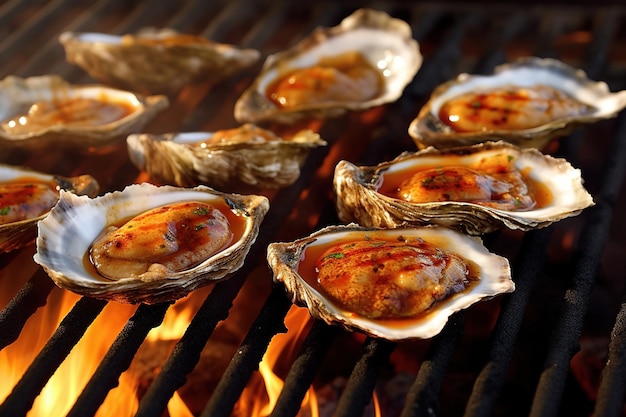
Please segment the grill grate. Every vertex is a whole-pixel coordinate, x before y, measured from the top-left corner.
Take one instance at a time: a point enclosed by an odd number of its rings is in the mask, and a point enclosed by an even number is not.
[[[262,50],[265,55],[286,49],[317,26],[333,26],[355,9],[366,6],[386,11],[409,22],[424,54],[424,65],[399,101],[379,109],[323,122],[320,133],[330,146],[313,151],[299,179],[292,187],[269,193],[271,208],[244,266],[229,280],[213,287],[139,403],[137,416],[161,416],[168,402],[198,364],[204,346],[214,337],[219,324],[230,320],[238,298],[253,283],[264,282],[264,302],[212,394],[203,400],[202,416],[229,416],[274,336],[285,331],[284,319],[291,305],[281,287],[272,287],[264,251],[271,241],[296,239],[322,226],[337,222],[329,190],[333,164],[342,158],[369,166],[415,148],[407,134],[408,123],[436,86],[461,72],[490,73],[495,65],[522,55],[551,56],[585,69],[592,78],[605,80],[613,91],[626,88],[626,7],[608,2],[590,7],[582,5],[491,3],[419,3],[400,1],[317,2],[308,5],[283,2],[238,0],[206,2],[200,0],[112,2],[101,0],[90,6],[71,0],[17,2],[0,2],[0,76],[58,74],[75,83],[91,82],[83,71],[66,63],[57,36],[64,30],[128,33],[145,26],[169,27],[221,41]],[[552,150],[580,168],[597,205],[575,218],[526,234],[504,231],[484,238],[491,250],[511,258],[516,291],[453,316],[442,333],[429,341],[394,343],[366,338],[355,345],[345,387],[333,416],[363,416],[371,400],[372,392],[398,355],[409,358],[412,380],[396,414],[403,417],[440,415],[491,416],[623,416],[626,375],[624,284],[625,219],[620,215],[626,203],[622,184],[626,161],[626,124],[623,112],[618,118],[578,129]],[[75,304],[0,406],[0,416],[25,416],[42,389],[107,304],[83,297]],[[5,298],[0,297],[0,354],[18,340],[32,315],[50,307],[49,296],[59,291],[43,271],[32,266],[32,247],[0,256],[0,286],[8,289]],[[67,415],[93,416],[131,363],[150,330],[160,325],[171,304],[137,307]],[[185,92],[149,129],[154,132],[219,129],[234,126],[231,106],[260,67],[209,90]],[[141,178],[121,147],[106,155],[83,155],[71,152],[43,155],[11,150],[0,155],[0,161],[69,176],[87,172],[97,177],[104,191],[116,190]],[[307,389],[328,363],[327,357],[352,336],[315,321],[289,369],[272,416],[296,416]],[[580,338],[585,336],[610,338],[597,399],[587,398],[572,376],[570,360],[581,349]]]

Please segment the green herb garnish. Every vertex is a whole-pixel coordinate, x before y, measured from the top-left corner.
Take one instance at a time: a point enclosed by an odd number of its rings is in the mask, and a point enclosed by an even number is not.
[[[7,215],[10,211],[10,207],[2,207],[4,208],[0,208],[0,215]]]

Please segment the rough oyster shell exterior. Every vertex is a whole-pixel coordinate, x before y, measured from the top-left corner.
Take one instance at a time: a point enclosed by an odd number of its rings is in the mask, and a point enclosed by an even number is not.
[[[142,97],[129,92],[98,85],[74,85],[68,83],[56,74],[24,78],[9,76],[0,81],[0,120],[5,120],[26,112],[33,103],[51,101],[56,98],[81,98],[101,100],[109,100],[127,105],[133,110],[124,117],[109,123],[99,125],[73,126],[60,123],[18,133],[0,129],[0,147],[29,149],[33,150],[57,148],[64,149],[71,148],[83,150],[111,145],[124,139],[128,134],[138,131],[158,113],[169,105],[169,100],[162,95]]]
[[[186,86],[203,83],[216,83],[255,64],[260,59],[260,52],[254,49],[243,48],[221,43],[205,41],[189,35],[182,35],[183,41],[175,41],[181,34],[172,29],[150,29],[146,28],[137,33],[120,36],[101,33],[87,33],[65,32],[60,35],[59,41],[65,49],[67,61],[81,67],[94,79],[125,89],[145,94],[164,94],[171,97],[176,95]]]
[[[330,226],[313,233],[309,236],[290,242],[280,242],[272,243],[268,246],[267,255],[268,262],[273,272],[273,281],[282,283],[293,303],[307,308],[312,316],[328,323],[338,325],[350,331],[360,331],[368,335],[393,341],[431,338],[441,331],[452,314],[481,300],[488,299],[500,294],[514,291],[515,286],[511,278],[510,266],[506,258],[490,253],[483,245],[479,238],[470,236],[448,229],[436,227],[382,229],[364,228],[353,224],[343,226]],[[333,241],[350,233],[367,234],[373,238],[379,234],[390,236],[419,237],[426,241],[435,243],[441,249],[456,253],[464,259],[470,259],[477,265],[480,272],[477,284],[432,306],[425,319],[417,320],[395,321],[392,325],[387,321],[362,317],[352,312],[343,310],[326,297],[320,288],[304,279],[298,272],[298,267],[307,249],[311,246]]]
[[[300,170],[312,148],[326,145],[319,135],[309,130],[303,130],[288,138],[280,138],[270,131],[263,129],[265,136],[273,139],[259,141],[250,133],[250,140],[229,142],[209,143],[202,147],[191,144],[209,140],[215,132],[192,132],[157,135],[153,134],[133,134],[128,136],[127,142],[130,159],[138,169],[145,171],[153,178],[166,183],[181,186],[207,185],[218,189],[232,191],[246,191],[250,189],[281,188],[292,184],[300,176]],[[243,135],[261,128],[247,124],[233,130]]]
[[[338,26],[330,28],[317,28],[307,37],[288,50],[268,56],[260,73],[251,85],[236,102],[234,116],[240,122],[276,121],[283,123],[293,123],[303,118],[322,118],[339,116],[349,110],[354,111],[364,110],[397,100],[402,94],[405,87],[413,78],[421,66],[422,58],[417,41],[413,40],[410,26],[404,21],[394,18],[383,12],[369,9],[360,9],[344,19]],[[370,100],[355,102],[333,101],[300,106],[290,109],[280,108],[268,98],[266,93],[269,84],[283,74],[285,70],[306,68],[316,65],[322,57],[356,50],[361,52],[373,66],[383,71],[384,87],[382,93]]]
[[[591,80],[583,70],[574,68],[560,61],[550,58],[524,57],[514,62],[500,65],[495,68],[493,75],[472,75],[464,73],[436,88],[428,101],[420,110],[416,118],[411,122],[408,131],[418,147],[433,146],[440,149],[465,145],[470,145],[487,141],[505,140],[520,147],[530,147],[542,149],[554,138],[568,134],[577,126],[613,117],[626,106],[626,91],[612,93],[605,82]],[[442,105],[451,98],[469,92],[474,92],[506,85],[525,87],[544,85],[554,88],[591,107],[592,111],[584,114],[556,119],[541,126],[520,130],[484,130],[480,132],[456,132],[440,120],[438,114]]]
[[[268,198],[262,196],[230,194],[220,192],[204,186],[189,189],[167,186],[158,187],[147,183],[130,185],[124,189],[92,199],[62,191],[59,202],[38,226],[37,251],[33,260],[42,266],[57,286],[85,296],[118,301],[125,303],[155,303],[174,300],[184,296],[197,288],[226,279],[235,271],[241,267],[250,248],[256,239],[260,225],[269,208]],[[88,251],[95,238],[109,225],[163,205],[181,201],[200,201],[204,202],[225,201],[235,214],[245,219],[246,225],[241,238],[197,265],[181,271],[168,273],[159,278],[145,281],[129,278],[112,281],[100,277],[85,265],[88,261]]]
[[[93,198],[99,192],[99,185],[95,178],[89,175],[82,175],[74,177],[66,177],[42,173],[25,168],[2,164],[0,164],[0,183],[8,183],[22,179],[28,179],[29,182],[40,182],[48,184],[55,184],[58,189],[70,191],[78,195],[85,195]],[[37,232],[37,223],[41,220],[46,217],[48,212],[37,217],[4,224],[0,224],[0,252],[7,252],[32,244],[36,238]]]
[[[505,227],[524,231],[545,227],[564,218],[577,215],[584,209],[594,204],[591,196],[583,186],[580,170],[574,168],[566,160],[545,155],[536,149],[522,149],[506,142],[500,141],[442,150],[431,147],[414,153],[406,152],[391,161],[370,167],[360,167],[344,160],[337,164],[333,179],[338,217],[345,222],[356,222],[364,226],[375,227],[396,227],[406,225],[421,225],[434,224],[457,229],[475,235],[491,232]],[[524,211],[508,211],[469,202],[449,201],[439,202],[413,203],[383,195],[377,191],[381,177],[386,172],[412,167],[419,170],[420,165],[429,167],[446,165],[447,158],[453,155],[455,164],[469,164],[481,158],[489,158],[505,152],[516,167],[546,187],[551,194],[552,201],[544,206]]]

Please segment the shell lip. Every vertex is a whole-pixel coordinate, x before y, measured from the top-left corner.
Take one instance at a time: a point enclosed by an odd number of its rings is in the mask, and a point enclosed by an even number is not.
[[[350,331],[358,330],[371,336],[392,341],[399,341],[431,338],[438,334],[443,328],[452,314],[468,307],[481,300],[485,300],[515,290],[515,284],[511,278],[510,266],[507,259],[489,252],[483,245],[479,238],[465,235],[446,228],[436,226],[412,227],[400,227],[392,229],[368,228],[353,223],[346,225],[328,226],[290,244],[280,243],[271,243],[268,248],[268,261],[274,272],[274,282],[282,282],[295,304],[307,307],[313,316],[330,324],[337,324]],[[292,284],[284,268],[279,266],[281,255],[289,259],[283,260],[295,271],[308,247],[331,240],[336,236],[354,231],[368,233],[388,233],[402,235],[414,234],[427,240],[435,238],[439,242],[442,237],[455,244],[459,244],[463,249],[462,258],[471,259],[479,265],[481,271],[479,283],[467,291],[453,295],[433,306],[424,318],[416,321],[409,318],[401,325],[396,321],[390,326],[388,321],[365,318],[339,307],[304,279],[296,272],[292,272],[298,284]],[[289,251],[287,255],[281,251]],[[448,250],[450,245],[443,248]]]
[[[223,193],[206,186],[183,188],[168,186],[157,186],[147,183],[128,185],[124,190],[111,192],[95,198],[90,198],[62,191],[60,200],[47,217],[38,223],[37,250],[33,258],[36,263],[42,266],[57,286],[83,295],[129,303],[143,302],[149,304],[177,299],[198,287],[223,280],[242,265],[246,254],[256,239],[260,223],[269,209],[269,200],[263,196],[245,196]],[[139,213],[166,203],[191,200],[208,201],[225,201],[228,207],[245,221],[245,227],[240,238],[201,262],[182,271],[170,272],[153,281],[128,278],[113,281],[100,277],[97,273],[85,269],[86,255],[92,242],[108,224],[118,217],[127,218],[124,214]],[[170,196],[150,202],[140,202],[138,206],[132,205],[152,192],[174,193]],[[92,208],[99,203],[103,204],[106,214]],[[72,235],[71,245],[66,244],[68,239],[64,238],[68,233]],[[119,198],[128,200],[114,201]]]

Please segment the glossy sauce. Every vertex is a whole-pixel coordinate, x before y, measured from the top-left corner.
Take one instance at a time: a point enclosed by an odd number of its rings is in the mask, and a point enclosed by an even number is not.
[[[38,178],[24,177],[20,177],[5,183],[0,183],[0,225],[37,217],[49,211],[57,202],[59,193],[58,186],[54,181],[46,182]]]
[[[381,73],[369,63],[363,55],[356,51],[321,58],[317,66],[301,69],[284,71],[267,89],[266,96],[279,107],[292,108],[303,105],[333,101],[364,101],[372,99],[379,95],[382,89],[383,81]]]
[[[313,288],[322,294],[332,299],[326,292],[318,281],[318,266],[325,253],[332,248],[340,244],[358,242],[385,241],[392,244],[396,244],[405,238],[398,236],[390,236],[373,231],[365,233],[358,232],[348,233],[344,236],[322,244],[315,243],[306,247],[304,251],[300,262],[297,269],[298,274]],[[431,314],[435,314],[432,307],[425,311],[409,317],[386,319],[377,318],[372,320],[390,326],[403,327],[413,325],[427,319]],[[438,303],[444,303],[448,300],[461,296],[465,293],[469,292],[479,281],[480,271],[478,266],[470,260],[461,258],[467,268],[467,278],[468,282],[464,290],[449,296]],[[426,241],[428,245],[433,245],[444,249],[449,243],[446,238],[440,237],[429,237]],[[418,239],[414,234],[409,237],[412,240]],[[360,317],[358,313],[352,312],[353,317]],[[340,306],[339,301],[336,305]]]
[[[194,143],[191,145],[198,147],[205,147],[209,145],[222,144],[229,144],[250,142],[257,143],[262,143],[279,140],[279,138],[268,131],[260,128],[245,125],[239,128],[226,129],[215,131],[209,139]]]
[[[26,114],[19,115],[2,122],[2,130],[16,134],[22,134],[40,130],[53,126],[60,125],[71,127],[81,127],[100,126],[115,122],[133,113],[136,109],[130,104],[114,100],[104,95],[100,98],[96,99],[76,97],[72,98],[62,97],[60,93],[50,101],[42,101],[34,103]]]
[[[519,171],[509,163],[513,157],[503,154],[478,161],[480,162],[473,165],[462,164],[461,157],[447,156],[445,164],[419,167],[419,172],[412,168],[390,172],[386,172],[382,174],[378,192],[389,197],[406,200],[399,192],[403,185],[412,180],[416,174],[424,176],[420,184],[425,190],[430,187],[445,186],[450,190],[448,194],[445,189],[433,190],[441,198],[432,201],[460,201],[496,207],[502,202],[503,208],[512,211],[523,211],[528,209],[545,207],[553,202],[553,195],[546,185],[531,178],[529,170]],[[526,193],[520,196],[512,195],[514,200],[510,207],[504,207],[505,201],[498,201],[499,194],[487,188],[486,192],[490,196],[483,198],[479,193],[463,192],[464,180],[458,173],[465,168],[469,168],[480,177],[484,175],[493,178],[505,181],[513,169],[526,187]],[[444,176],[451,170],[454,174],[445,181],[433,180],[440,176]],[[474,176],[466,181],[474,186]]]
[[[524,88],[511,86],[478,93],[467,93],[454,98],[443,104],[438,115],[440,120],[458,132],[472,132],[502,130],[519,130],[528,129],[540,126],[557,119],[579,115],[589,112],[592,108],[559,91],[544,84],[529,88]]]
[[[207,204],[218,211],[225,216],[228,222],[229,229],[232,235],[228,243],[209,256],[222,251],[235,244],[243,237],[248,223],[247,218],[239,215],[232,210],[224,200],[219,200],[208,203],[200,201],[196,202],[192,201],[188,202],[174,202],[165,206],[172,206],[184,203],[194,203]],[[178,231],[177,239],[178,249],[174,254],[193,250],[197,240],[193,235],[203,231],[193,226]],[[93,276],[106,281],[111,281],[100,274],[97,270],[91,257],[91,246],[86,252],[83,259],[83,264],[86,270],[90,272]],[[107,225],[107,227],[112,226],[121,227],[140,215],[125,219],[113,225]],[[205,260],[204,259],[194,265],[187,265],[184,269],[191,268]],[[158,262],[158,260],[141,260],[148,262]],[[202,218],[202,212],[198,215]],[[156,252],[159,251],[157,247]]]
[[[125,45],[137,44],[152,45],[175,46],[181,46],[193,44],[203,44],[207,45],[216,43],[202,37],[188,34],[173,34],[175,35],[170,35],[159,37],[140,36],[126,35],[122,36],[122,44]]]

